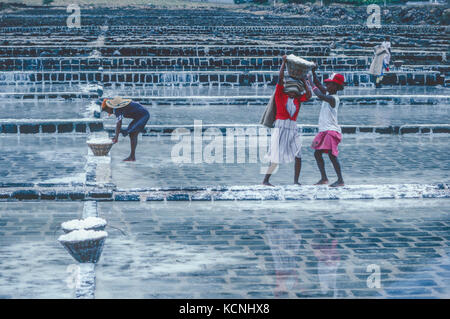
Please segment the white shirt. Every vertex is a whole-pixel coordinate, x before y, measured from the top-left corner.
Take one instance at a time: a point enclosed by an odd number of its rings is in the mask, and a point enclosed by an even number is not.
[[[389,52],[389,50],[391,47],[391,43],[387,41],[383,41],[385,42],[382,42],[381,46],[385,48],[387,51],[387,53],[385,57],[384,56],[384,61],[386,65],[389,65],[391,56]]]
[[[337,95],[333,95],[335,102],[335,106],[333,109],[328,102],[324,101],[323,100],[319,116],[319,132],[328,131],[326,130],[335,131],[341,133],[341,129],[338,123],[338,111],[340,100]]]
[[[290,98],[289,97],[287,103],[286,108],[291,117],[295,114],[296,110],[296,105],[294,103],[294,99]]]

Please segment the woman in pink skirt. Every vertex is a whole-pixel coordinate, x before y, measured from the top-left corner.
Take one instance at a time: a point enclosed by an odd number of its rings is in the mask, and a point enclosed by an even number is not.
[[[343,90],[344,86],[344,77],[340,74],[335,74],[329,79],[324,80],[326,88],[319,81],[315,72],[317,66],[312,70],[314,85],[313,92],[322,102],[319,118],[319,132],[312,142],[312,148],[316,150],[314,154],[321,174],[321,180],[314,185],[328,184],[328,179],[325,170],[324,160],[321,154],[327,153],[337,174],[338,180],[329,186],[334,187],[344,186],[344,181],[341,172],[341,168],[338,159],[338,146],[342,138],[340,126],[338,124],[338,110],[340,102],[337,92]]]

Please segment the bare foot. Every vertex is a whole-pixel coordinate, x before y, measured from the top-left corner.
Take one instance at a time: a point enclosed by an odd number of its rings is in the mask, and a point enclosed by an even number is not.
[[[322,179],[320,180],[316,183],[313,185],[323,185],[328,184],[329,181],[328,180],[324,180]]]
[[[335,182],[328,187],[340,187],[344,186],[344,182],[343,181],[339,181],[339,180]]]
[[[136,161],[136,158],[134,157],[130,157],[132,156],[129,157],[124,159],[123,161],[134,161],[132,162]]]
[[[275,186],[271,184],[268,182],[263,182],[263,185],[266,186],[274,187]]]

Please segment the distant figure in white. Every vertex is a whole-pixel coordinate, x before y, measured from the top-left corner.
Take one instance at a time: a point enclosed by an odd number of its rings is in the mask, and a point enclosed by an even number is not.
[[[374,48],[374,56],[370,68],[369,73],[375,77],[375,86],[380,89],[384,74],[384,70],[389,71],[389,65],[391,57],[391,47],[390,38],[388,35],[385,40],[382,44],[378,45]]]

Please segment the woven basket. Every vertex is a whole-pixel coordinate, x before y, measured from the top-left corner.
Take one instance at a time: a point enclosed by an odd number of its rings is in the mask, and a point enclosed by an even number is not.
[[[313,68],[315,64],[314,63],[298,57],[294,55],[290,54],[286,59],[288,72],[289,76],[295,79],[300,80],[300,79],[305,77],[309,71]]]
[[[89,143],[89,142],[87,143],[90,148],[95,156],[107,156],[109,152],[112,147],[113,143],[98,144],[94,143]]]
[[[82,241],[72,242],[60,241],[61,243],[74,259],[81,263],[96,263],[99,261],[103,248],[106,237],[102,237],[104,238],[86,240]]]

